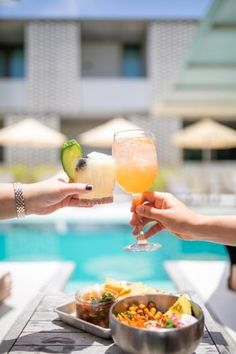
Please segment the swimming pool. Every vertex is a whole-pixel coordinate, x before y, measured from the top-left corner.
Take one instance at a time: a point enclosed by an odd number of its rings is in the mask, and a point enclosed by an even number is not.
[[[227,254],[224,246],[205,242],[189,242],[180,240],[175,237],[166,231],[162,231],[159,235],[154,237],[153,240],[162,244],[162,248],[159,251],[151,253],[128,253],[121,249],[132,241],[131,232],[129,225],[89,225],[64,224],[63,227],[57,228],[55,224],[47,224],[1,223],[0,232],[0,260],[12,261],[53,260],[60,260],[73,261],[76,266],[68,285],[67,290],[71,291],[78,288],[79,284],[102,282],[107,278],[132,281],[142,281],[160,288],[170,289],[171,285],[170,280],[163,266],[163,261],[167,260],[186,259],[215,259],[220,260],[227,259]]]

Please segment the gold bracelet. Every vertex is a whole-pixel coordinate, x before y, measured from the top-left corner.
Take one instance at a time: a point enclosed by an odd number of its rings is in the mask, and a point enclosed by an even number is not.
[[[15,196],[16,214],[17,218],[24,218],[25,216],[25,205],[22,186],[20,183],[13,183],[14,194]]]

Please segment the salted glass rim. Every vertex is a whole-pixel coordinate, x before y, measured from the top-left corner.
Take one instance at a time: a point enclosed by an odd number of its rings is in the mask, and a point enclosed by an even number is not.
[[[133,132],[142,133],[145,135],[150,136],[154,141],[154,134],[150,131],[143,129],[139,128],[141,129],[130,129],[118,131],[114,133],[113,141],[115,142],[116,138],[120,135],[122,136],[124,134]]]

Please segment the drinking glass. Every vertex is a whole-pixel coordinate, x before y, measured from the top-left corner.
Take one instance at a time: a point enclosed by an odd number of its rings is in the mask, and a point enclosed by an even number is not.
[[[124,191],[131,193],[134,197],[148,190],[152,185],[157,175],[158,166],[156,150],[152,134],[140,129],[133,130],[128,130],[115,133],[112,149],[112,153],[115,160],[115,166],[116,181]],[[126,246],[125,250],[132,252],[154,251],[162,246],[158,244],[148,243],[146,239],[142,236],[143,232],[137,236],[136,243]]]
[[[88,194],[80,195],[79,199],[87,206],[91,205],[100,204],[113,203],[113,189],[115,182],[115,162],[112,156],[94,152],[87,156],[79,159],[76,167],[75,182],[91,184],[93,187],[92,191]]]

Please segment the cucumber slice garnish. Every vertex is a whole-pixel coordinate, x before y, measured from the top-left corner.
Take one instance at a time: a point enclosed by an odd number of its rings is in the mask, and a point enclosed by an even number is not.
[[[83,152],[81,147],[78,142],[74,139],[73,139],[64,143],[61,150],[61,160],[64,171],[66,172],[68,176],[71,180],[75,180],[76,172],[76,167],[78,159],[82,157],[83,156]]]

